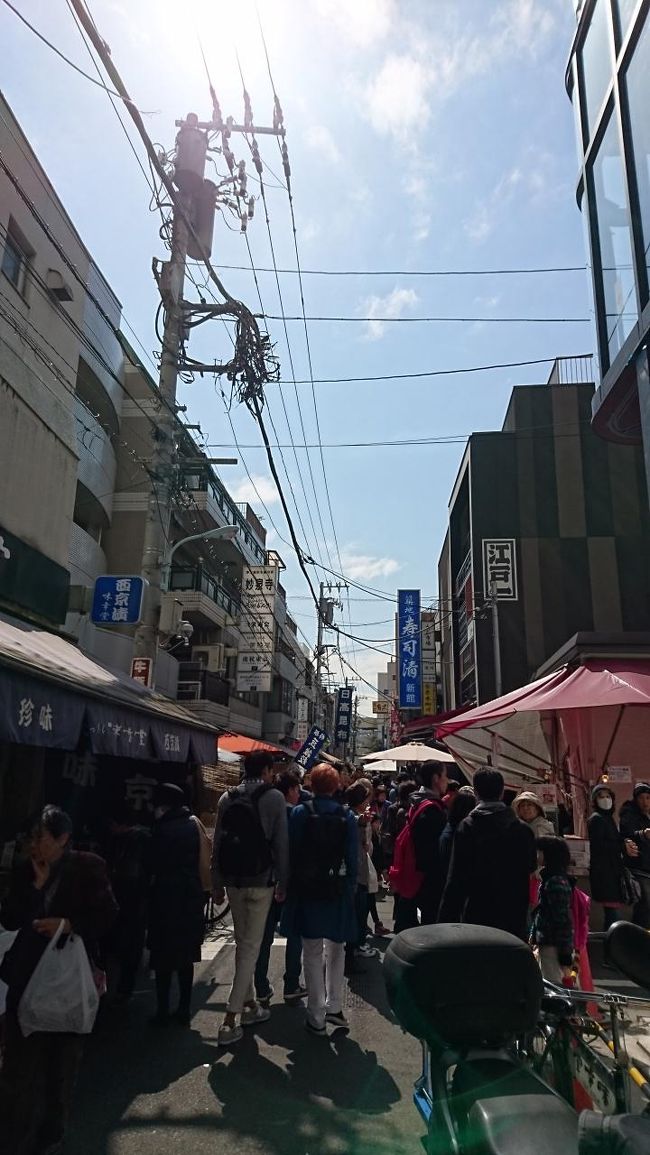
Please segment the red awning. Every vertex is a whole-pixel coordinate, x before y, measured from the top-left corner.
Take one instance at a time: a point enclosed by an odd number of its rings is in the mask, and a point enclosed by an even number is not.
[[[261,740],[237,734],[228,734],[226,735],[220,735],[218,739],[218,749],[226,750],[232,753],[244,756],[256,752],[267,752],[272,754],[285,755],[286,752],[279,747]]]

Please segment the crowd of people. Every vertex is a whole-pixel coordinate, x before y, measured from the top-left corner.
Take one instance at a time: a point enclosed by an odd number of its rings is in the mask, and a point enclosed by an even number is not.
[[[212,842],[178,786],[164,783],[156,793],[153,828],[145,829],[125,810],[113,813],[104,857],[72,848],[72,821],[63,810],[48,805],[42,814],[0,909],[0,927],[19,932],[0,966],[6,997],[0,1079],[1,1149],[19,1155],[61,1152],[83,1037],[67,1033],[21,1033],[18,1004],[51,938],[61,929],[82,938],[99,988],[103,991],[109,965],[109,1000],[113,1007],[129,1004],[146,943],[157,996],[153,1026],[190,1025],[194,965],[201,959],[207,891],[218,905],[229,901],[235,946],[232,982],[217,1040],[222,1047],[237,1044],[246,1028],[268,1020],[275,992],[269,978],[271,950],[278,929],[285,939],[282,999],[287,1005],[305,1005],[304,1026],[313,1036],[326,1036],[329,1028],[346,1030],[344,977],[361,973],[389,932],[376,906],[378,895],[392,893],[394,932],[432,923],[465,921],[503,929],[530,943],[548,980],[568,981],[587,928],[588,901],[572,878],[568,842],[557,836],[535,792],[523,791],[507,806],[503,776],[490,766],[477,769],[471,786],[447,779],[447,764],[433,759],[399,775],[390,785],[320,763],[304,777],[291,768],[276,775],[271,757],[262,752],[247,756],[241,783],[220,797]],[[650,784],[637,783],[616,824],[614,790],[601,781],[592,792],[593,812],[589,820],[591,898],[603,907],[605,928],[630,904],[637,923],[650,928]]]

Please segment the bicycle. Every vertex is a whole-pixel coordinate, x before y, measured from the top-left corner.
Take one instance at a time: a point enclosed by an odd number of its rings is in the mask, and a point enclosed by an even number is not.
[[[519,1046],[519,1054],[535,1073],[541,1076],[572,1106],[579,1108],[582,1104],[576,1101],[576,1084],[580,1085],[597,1108],[605,1114],[622,1114],[631,1111],[633,1087],[645,1102],[641,1114],[650,1116],[650,1066],[638,1060],[631,1061],[625,1046],[625,1011],[650,1007],[650,999],[607,991],[590,992],[560,987],[545,981],[541,1015],[534,1031]],[[622,969],[629,973],[629,945],[638,952],[639,942],[644,945],[645,932],[629,924],[617,923],[603,938],[607,944],[626,941]],[[607,1027],[589,1011],[594,1006],[608,1018]]]

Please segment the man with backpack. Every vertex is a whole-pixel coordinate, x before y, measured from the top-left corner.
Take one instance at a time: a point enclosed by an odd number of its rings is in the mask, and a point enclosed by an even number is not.
[[[288,830],[285,797],[272,786],[273,760],[267,752],[256,752],[245,757],[244,779],[237,788],[226,792],[219,801],[212,851],[212,882],[215,901],[223,904],[226,890],[231,908],[236,949],[234,977],[223,1022],[218,1032],[219,1045],[229,1045],[242,1039],[243,1027],[266,1021],[270,1016],[269,1008],[260,1006],[255,997],[253,977],[273,897],[281,903],[285,898],[288,879]]]
[[[439,839],[446,822],[447,814],[441,799],[447,788],[447,775],[446,764],[431,760],[422,764],[416,773],[421,788],[411,795],[411,808],[404,826],[396,841],[393,862],[389,875],[391,887],[398,898],[395,927],[396,932],[418,925],[416,910],[420,909],[421,925],[435,923],[445,880],[444,872],[439,853]]]
[[[358,837],[355,819],[348,809],[334,799],[340,785],[339,773],[332,765],[320,764],[310,773],[314,800],[293,807],[289,825],[291,876],[289,893],[281,921],[281,930],[283,934],[300,933],[303,944],[303,964],[307,994],[306,1030],[314,1036],[327,1036],[327,1023],[344,1029],[348,1025],[343,1010],[345,943],[356,940],[357,928],[354,903],[358,869]]]

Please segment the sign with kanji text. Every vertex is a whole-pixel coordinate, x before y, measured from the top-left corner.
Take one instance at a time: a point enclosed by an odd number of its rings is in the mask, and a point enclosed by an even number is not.
[[[400,708],[419,710],[422,704],[421,657],[420,590],[398,590],[398,695]]]
[[[131,678],[147,687],[151,685],[152,669],[152,659],[148,657],[133,658],[131,664]]]
[[[484,594],[486,599],[494,594],[498,600],[518,601],[516,553],[516,539],[483,539]]]
[[[101,626],[137,624],[141,619],[145,583],[143,578],[134,576],[105,575],[96,578],[91,613],[92,622]]]
[[[606,771],[609,784],[632,783],[632,771],[630,766],[607,766]]]
[[[241,595],[242,605],[247,606],[250,601],[250,608],[256,610],[265,609],[272,612],[274,608],[278,584],[278,568],[274,566],[255,566],[243,568]]]
[[[437,709],[436,696],[436,687],[434,683],[428,682],[424,682],[422,687],[423,697],[423,715],[434,715]]]
[[[328,739],[326,732],[317,726],[313,726],[306,740],[294,759],[295,763],[304,771],[308,771],[317,761],[320,753]]]
[[[390,714],[391,704],[390,699],[387,698],[372,702],[372,710],[374,714]]]
[[[352,718],[353,688],[348,686],[339,688],[337,696],[336,722],[335,727],[336,743],[344,745],[349,742],[351,729]]]

